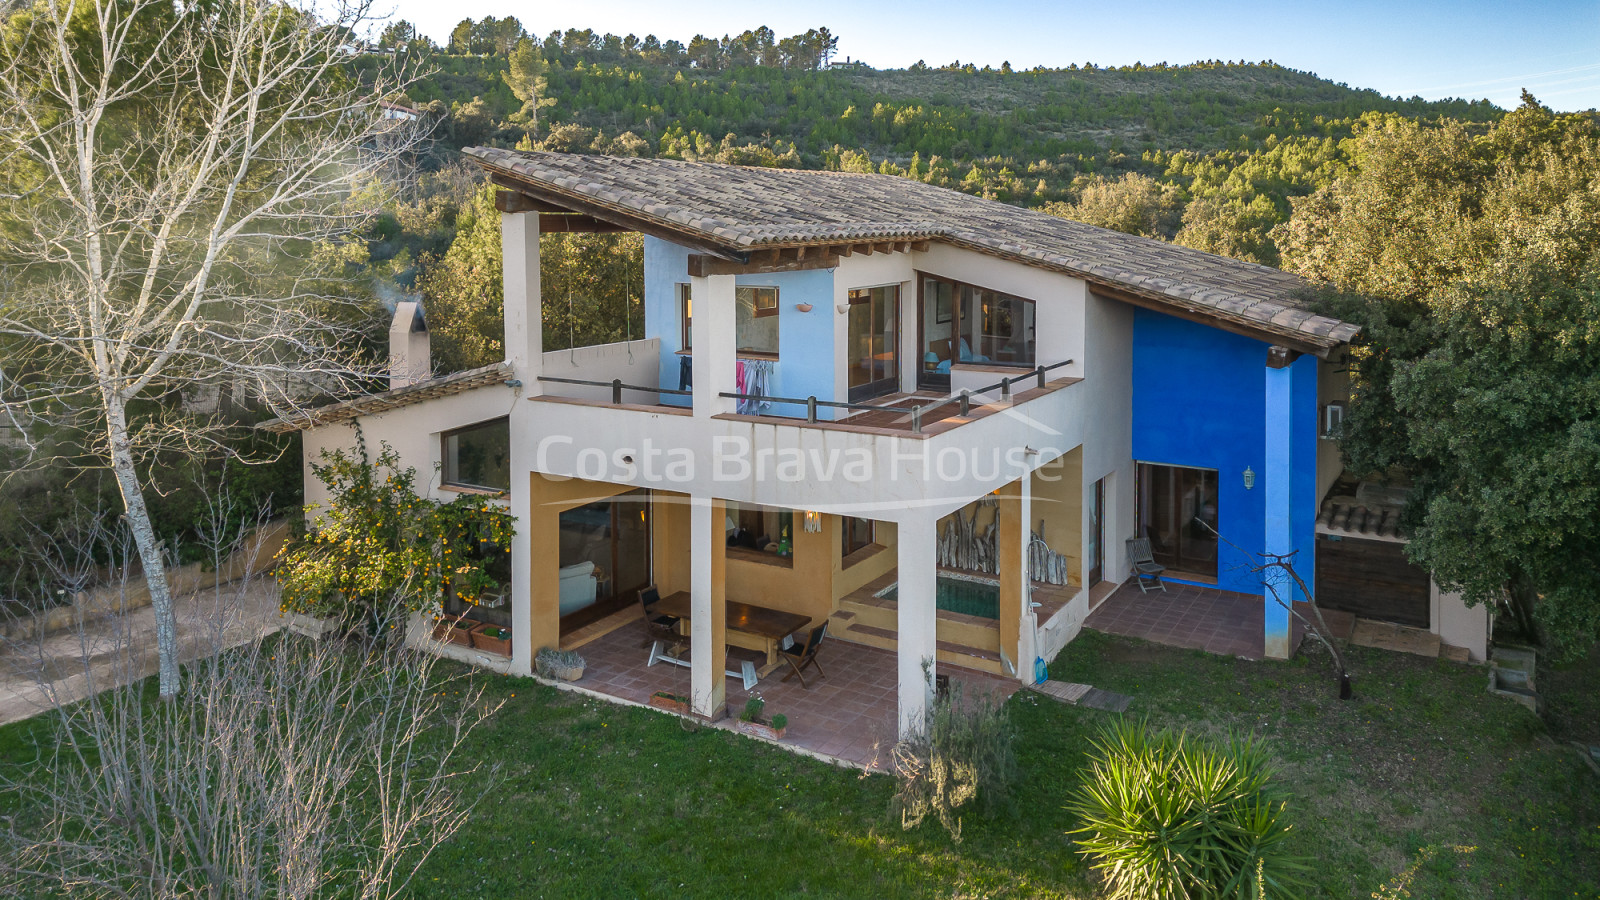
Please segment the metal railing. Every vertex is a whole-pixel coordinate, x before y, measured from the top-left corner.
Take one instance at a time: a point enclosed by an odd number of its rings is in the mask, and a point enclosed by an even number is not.
[[[907,407],[895,407],[856,403],[820,400],[814,394],[803,399],[720,391],[719,396],[733,399],[805,406],[807,410],[806,418],[808,423],[814,424],[818,422],[816,410],[820,407],[868,411],[877,411],[909,414],[914,433],[921,433],[921,414],[923,409],[941,404],[948,401]]]
[[[537,379],[542,382],[598,387],[610,387],[612,394],[612,404],[622,404],[622,391],[628,390],[640,392],[692,397],[692,391],[686,390],[625,384],[619,378],[608,382],[540,375]]]
[[[949,399],[905,407],[821,400],[813,395],[802,399],[732,392],[719,392],[720,397],[739,400],[802,406],[806,408],[806,421],[810,424],[818,424],[817,409],[824,408],[899,413],[909,415],[912,433],[922,433],[921,420],[923,410],[953,402]],[[1045,373],[1073,363],[1071,359],[1045,366],[1039,366],[1020,376],[1002,378],[999,382],[979,388],[962,390],[957,400],[962,418],[970,414],[971,395],[999,390],[1002,401],[1010,400],[1013,385],[1030,378],[1036,379],[1038,388],[1046,387]],[[692,397],[692,390],[631,385],[616,379],[608,382],[539,375],[538,381],[594,387],[610,387],[612,394],[612,404],[622,404],[622,391],[628,391]]]
[[[998,388],[1002,401],[1009,401],[1013,384],[1031,378],[1037,378],[1037,388],[1044,388],[1046,384],[1045,373],[1052,370],[1072,364],[1073,360],[1069,359],[1046,366],[1039,366],[1024,375],[1002,378],[999,382],[974,389],[964,389],[959,396],[960,413],[962,417],[969,415],[971,394],[985,394]]]

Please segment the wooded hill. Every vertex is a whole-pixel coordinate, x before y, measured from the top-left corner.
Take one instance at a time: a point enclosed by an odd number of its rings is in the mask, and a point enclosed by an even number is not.
[[[1162,168],[1147,157],[1183,150],[1196,153],[1257,148],[1270,137],[1346,137],[1354,120],[1369,112],[1481,122],[1497,120],[1503,112],[1487,102],[1400,100],[1338,84],[1272,63],[1221,62],[1019,70],[960,64],[881,71],[836,65],[826,69],[786,65],[782,56],[763,66],[760,47],[743,56],[748,64],[697,61],[688,51],[628,49],[627,39],[570,32],[527,44],[540,56],[551,107],[541,114],[538,132],[517,114],[524,104],[505,81],[511,54],[457,54],[422,49],[432,73],[409,92],[412,101],[441,119],[441,150],[477,143],[514,144],[526,138],[572,144],[576,125],[612,140],[627,133],[643,140],[634,152],[672,156],[715,154],[728,144],[758,156],[763,148],[781,160],[793,148],[796,166],[829,167],[851,151],[903,168],[938,157],[964,176],[971,167],[1044,177],[1046,192],[1017,200],[1062,199],[1076,174]],[[739,45],[741,38],[723,38],[722,45]]]

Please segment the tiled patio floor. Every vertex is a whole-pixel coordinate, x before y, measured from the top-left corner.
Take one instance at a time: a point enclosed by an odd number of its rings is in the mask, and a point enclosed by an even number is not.
[[[822,646],[817,659],[827,677],[817,679],[809,667],[805,673],[810,688],[802,688],[798,679],[780,680],[790,670],[786,663],[761,680],[754,688],[766,701],[765,715],[784,713],[789,721],[782,744],[828,756],[857,767],[882,766],[895,739],[897,718],[897,660],[894,652],[831,639]],[[666,691],[685,696],[690,693],[690,669],[665,663],[647,667],[649,651],[642,621],[635,620],[583,646],[581,652],[586,661],[585,675],[575,686],[644,704],[655,691]],[[1020,686],[1016,681],[941,664],[939,672],[961,683],[968,694],[987,690],[1008,698]],[[717,724],[729,728],[749,696],[737,678],[726,680],[729,719]],[[759,660],[759,655],[729,647],[727,668],[737,670],[739,659]]]
[[[1213,653],[1256,659],[1264,657],[1264,598],[1260,596],[1167,582],[1167,591],[1142,592],[1131,580],[1122,585],[1088,616],[1084,626],[1103,632],[1139,638],[1162,644],[1203,650]]]

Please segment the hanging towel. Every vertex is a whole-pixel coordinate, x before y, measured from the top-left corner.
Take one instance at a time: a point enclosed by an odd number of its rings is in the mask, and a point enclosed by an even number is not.
[[[692,387],[692,357],[686,355],[680,357],[680,382],[678,388],[680,390],[690,390]]]

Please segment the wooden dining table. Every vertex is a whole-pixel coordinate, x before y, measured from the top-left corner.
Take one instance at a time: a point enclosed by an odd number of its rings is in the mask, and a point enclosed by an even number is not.
[[[790,635],[807,628],[812,620],[807,616],[730,599],[726,600],[725,641],[729,645],[765,653],[766,663],[758,672],[764,676],[777,666],[780,660],[778,654],[783,640]],[[680,627],[686,629],[691,618],[692,605],[690,592],[682,591],[668,595],[652,607],[653,614],[673,616],[681,620]]]

